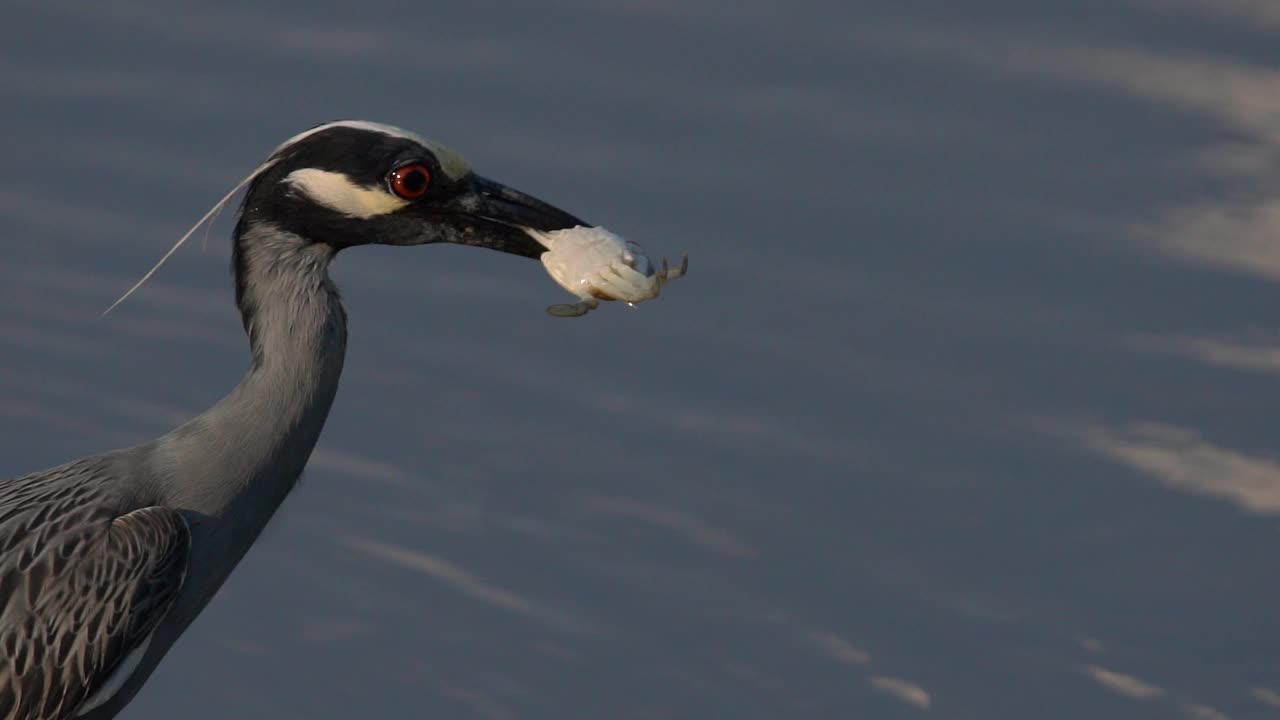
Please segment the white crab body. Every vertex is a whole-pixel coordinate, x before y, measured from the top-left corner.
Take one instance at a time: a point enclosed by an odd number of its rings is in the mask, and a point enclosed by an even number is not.
[[[547,249],[540,258],[547,271],[558,284],[580,299],[579,303],[572,305],[553,305],[547,309],[551,314],[561,316],[579,316],[595,308],[600,300],[617,300],[631,305],[657,297],[666,282],[683,275],[687,270],[687,256],[679,268],[669,269],[665,260],[656,268],[640,246],[603,228],[578,226],[570,229],[548,232],[529,230],[530,235]]]

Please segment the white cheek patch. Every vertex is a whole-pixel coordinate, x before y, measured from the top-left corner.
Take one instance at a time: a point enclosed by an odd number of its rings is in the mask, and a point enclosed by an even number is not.
[[[293,171],[283,180],[315,202],[350,217],[366,219],[394,212],[408,205],[409,201],[399,198],[382,188],[361,186],[353,183],[349,177],[342,173],[312,168]]]

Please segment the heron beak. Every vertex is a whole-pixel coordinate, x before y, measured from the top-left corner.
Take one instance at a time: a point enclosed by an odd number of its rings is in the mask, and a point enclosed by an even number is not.
[[[468,186],[449,203],[448,214],[444,216],[443,235],[440,239],[446,242],[484,247],[530,258],[539,258],[547,249],[531,237],[527,230],[552,231],[590,224],[548,203],[494,181],[474,175],[465,181]]]

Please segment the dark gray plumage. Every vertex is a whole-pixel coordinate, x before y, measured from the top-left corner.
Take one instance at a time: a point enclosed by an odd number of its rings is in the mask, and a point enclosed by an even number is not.
[[[8,510],[0,522],[5,542],[0,551],[0,597],[4,598],[0,626],[0,716],[17,720],[67,717],[80,707],[95,704],[91,695],[103,687],[133,649],[144,643],[171,607],[183,583],[189,561],[190,531],[181,516],[170,508],[154,506],[133,510],[112,489],[110,459],[94,459],[75,463],[0,485],[0,506]]]
[[[475,175],[456,153],[397,128],[357,120],[321,125],[286,141],[241,184],[249,184],[233,238],[236,297],[250,341],[252,364],[239,385],[210,409],[157,440],[0,483],[0,720],[60,720],[77,716],[95,720],[111,718],[129,702],[171,646],[216,592],[297,482],[318,439],[336,393],[346,348],[346,316],[328,273],[329,262],[344,248],[371,243],[405,245],[450,242],[488,247],[533,258],[543,251],[524,228],[548,231],[586,224],[547,204]]]

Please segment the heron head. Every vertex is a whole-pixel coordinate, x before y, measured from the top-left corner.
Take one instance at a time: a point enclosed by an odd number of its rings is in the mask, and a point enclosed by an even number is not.
[[[278,228],[337,249],[364,244],[413,245],[444,242],[485,247],[536,259],[545,251],[524,229],[550,231],[588,224],[543,201],[476,174],[457,152],[397,127],[363,121],[344,121],[324,124],[289,139],[274,151],[246,192],[242,222],[269,221]]]
[[[393,126],[366,121],[339,121],[318,125],[287,140],[208,211],[148,272],[103,312],[108,314],[141,287],[200,226],[213,220],[238,192],[247,187],[233,243],[233,262],[238,280],[238,297],[243,294],[241,267],[248,251],[243,242],[250,228],[269,228],[268,236],[287,237],[337,250],[363,244],[416,245],[444,242],[485,247],[530,258],[539,258],[545,250],[526,230],[553,231],[589,225],[572,215],[538,199],[475,174],[461,156],[449,148]]]

